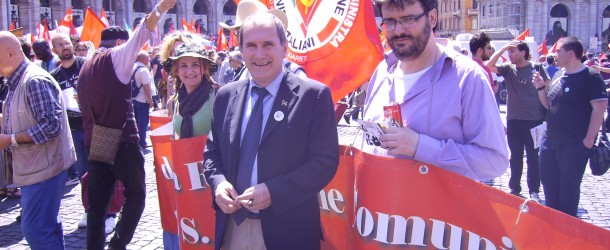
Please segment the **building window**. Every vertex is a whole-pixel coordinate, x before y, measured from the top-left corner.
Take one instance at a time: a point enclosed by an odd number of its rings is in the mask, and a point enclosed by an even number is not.
[[[483,5],[481,10],[483,11],[481,11],[483,18],[485,15],[485,6]]]
[[[493,15],[493,5],[491,2],[489,5],[489,16],[492,17]]]
[[[478,9],[478,1],[477,0],[473,0],[472,7],[474,9]]]

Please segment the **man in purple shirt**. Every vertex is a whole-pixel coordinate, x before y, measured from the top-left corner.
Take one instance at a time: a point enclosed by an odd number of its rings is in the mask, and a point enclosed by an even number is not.
[[[485,73],[475,62],[452,51],[439,47],[433,37],[433,29],[438,21],[437,0],[420,0],[412,2],[405,0],[378,0],[376,4],[381,11],[383,19],[381,28],[386,31],[393,52],[386,55],[385,59],[379,65],[371,78],[364,110],[364,120],[380,123],[384,122],[383,107],[395,102],[401,106],[403,128],[392,127],[385,129],[385,134],[380,137],[381,146],[367,145],[363,142],[362,149],[366,152],[384,156],[416,160],[437,166],[476,180],[487,180],[502,175],[508,166],[508,151],[502,123]]]

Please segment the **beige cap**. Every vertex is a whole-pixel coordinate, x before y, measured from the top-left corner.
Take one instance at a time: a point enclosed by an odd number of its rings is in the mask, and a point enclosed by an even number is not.
[[[229,25],[223,22],[219,22],[219,25],[225,29],[234,30],[241,27],[244,20],[248,17],[258,12],[263,11],[269,12],[279,18],[286,29],[288,25],[288,20],[287,16],[282,10],[276,9],[268,10],[264,4],[257,0],[241,0],[237,7],[235,25]]]

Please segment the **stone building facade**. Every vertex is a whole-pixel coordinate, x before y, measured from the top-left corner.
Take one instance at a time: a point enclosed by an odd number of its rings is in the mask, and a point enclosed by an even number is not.
[[[437,27],[437,34],[442,37],[454,36],[461,33],[477,33],[479,28],[478,21],[478,17],[479,13],[478,8],[478,0],[438,0],[439,21]]]
[[[55,21],[60,22],[69,8],[73,7],[73,19],[76,27],[81,25],[88,6],[99,16],[103,8],[108,18],[110,23],[116,25],[123,26],[127,24],[131,27],[153,9],[158,0],[0,0],[0,28],[4,30],[8,29],[13,21],[20,27],[24,27],[24,34],[36,32],[36,25],[46,17],[49,22],[50,28],[54,29]],[[166,14],[159,24],[161,34],[168,33],[172,22],[175,30],[181,30],[182,18],[188,22],[192,21],[201,26],[201,31],[211,34],[216,33],[220,21],[224,22],[235,19],[236,6],[233,0],[178,0],[176,6]]]
[[[562,36],[577,36],[588,50],[593,51],[608,50],[607,46],[610,35],[610,0],[479,0],[479,23],[481,29],[507,29],[513,31],[513,34],[517,34],[529,27],[530,35],[534,37],[536,42],[541,43],[548,38],[547,43],[550,47]]]

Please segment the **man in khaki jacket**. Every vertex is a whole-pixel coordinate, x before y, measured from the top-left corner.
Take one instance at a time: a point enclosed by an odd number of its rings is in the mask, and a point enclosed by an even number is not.
[[[9,32],[0,31],[0,76],[6,77],[9,91],[3,107],[3,125],[0,137],[0,149],[7,149],[11,152],[14,169],[13,176],[15,184],[22,187],[22,219],[21,224],[23,233],[31,249],[64,249],[63,233],[61,221],[58,216],[60,204],[66,179],[66,170],[76,161],[76,156],[67,119],[67,115],[62,93],[57,82],[43,69],[26,60],[17,37]]]

